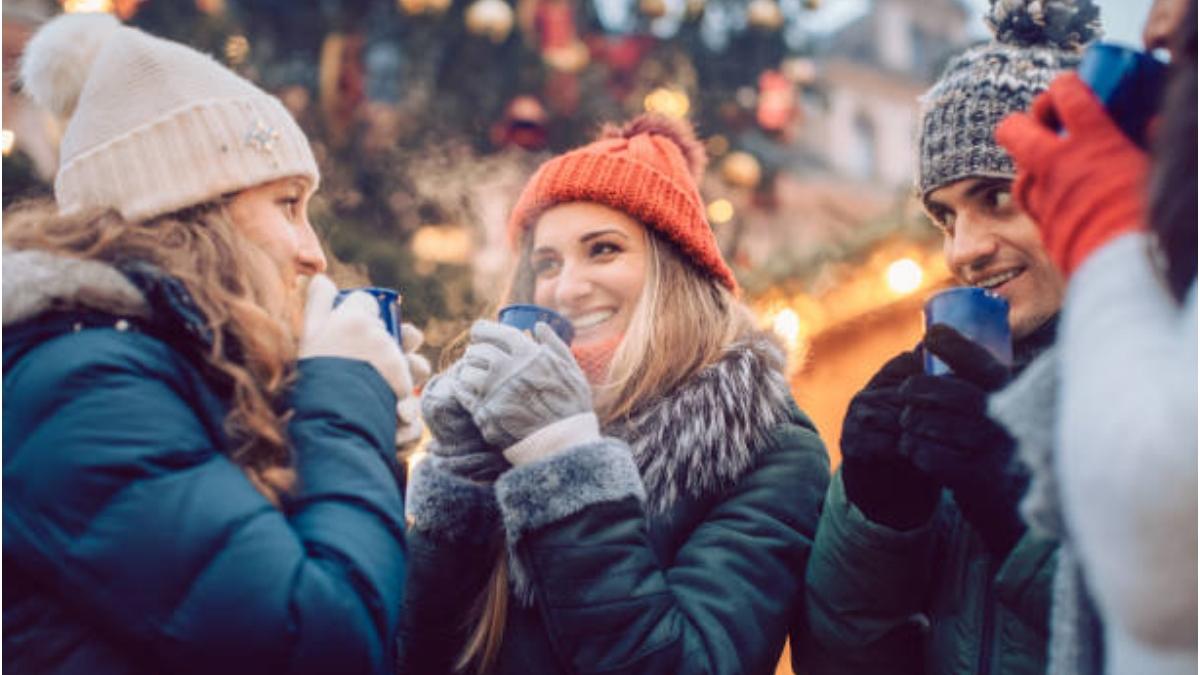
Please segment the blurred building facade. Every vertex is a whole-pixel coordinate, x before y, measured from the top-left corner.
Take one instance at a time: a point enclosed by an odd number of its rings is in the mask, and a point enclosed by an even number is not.
[[[836,462],[841,423],[850,398],[889,357],[916,344],[923,332],[921,308],[925,296],[951,282],[942,258],[940,234],[927,223],[912,192],[917,157],[916,144],[920,96],[935,82],[950,57],[969,46],[968,9],[960,0],[874,0],[865,14],[824,38],[812,54],[813,80],[802,89],[802,113],[795,122],[795,141],[786,168],[774,177],[775,209],[747,214],[739,253],[748,269],[812,271],[800,289],[771,289],[758,297],[755,310],[787,340],[793,357],[793,389],[799,404],[812,415]],[[896,285],[893,272],[899,268],[919,270],[908,282]]]

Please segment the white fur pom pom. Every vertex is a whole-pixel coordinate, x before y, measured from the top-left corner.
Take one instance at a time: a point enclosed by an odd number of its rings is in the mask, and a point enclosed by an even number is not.
[[[73,112],[96,57],[109,38],[122,26],[110,13],[73,13],[58,16],[44,24],[34,35],[26,46],[21,65],[20,76],[23,89],[32,99],[58,116],[66,118]]]

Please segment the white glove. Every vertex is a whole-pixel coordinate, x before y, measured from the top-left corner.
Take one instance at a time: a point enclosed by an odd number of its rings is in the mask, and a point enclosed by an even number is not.
[[[407,360],[414,388],[420,388],[429,380],[431,373],[431,365],[425,357],[417,352],[424,340],[423,332],[410,323],[402,323],[401,328],[401,341],[402,349]]]
[[[397,416],[398,424],[395,442],[397,447],[403,447],[415,442],[421,438],[423,429],[421,414],[421,403],[418,397],[413,393],[413,389],[421,386],[430,378],[431,368],[427,359],[417,352],[423,341],[423,333],[412,324],[404,323],[400,329],[402,348],[408,367],[413,386],[408,395],[401,397],[397,404]]]
[[[378,303],[366,292],[356,292],[349,295],[336,308],[332,306],[339,290],[326,275],[315,275],[310,282],[305,309],[304,326],[299,348],[299,358],[325,356],[338,357],[365,361],[375,368],[400,400],[412,396],[413,379],[408,360],[393,337],[388,333],[378,313]]]

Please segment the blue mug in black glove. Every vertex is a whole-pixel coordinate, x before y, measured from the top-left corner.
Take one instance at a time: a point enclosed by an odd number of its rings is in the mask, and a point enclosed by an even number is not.
[[[987,350],[947,325],[935,324],[926,333],[922,347],[945,362],[953,372],[948,375],[915,374],[907,378],[898,390],[904,406],[899,418],[900,452],[915,467],[950,491],[964,516],[978,532],[994,555],[1004,557],[1026,529],[1017,511],[1017,505],[1027,485],[1027,477],[1014,461],[1015,442],[1003,427],[987,415],[987,397],[1008,383],[1011,376],[1010,368]]]

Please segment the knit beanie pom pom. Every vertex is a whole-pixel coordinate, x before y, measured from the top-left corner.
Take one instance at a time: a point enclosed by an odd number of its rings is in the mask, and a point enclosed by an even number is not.
[[[648,134],[661,136],[673,142],[680,150],[693,178],[698,181],[702,178],[708,160],[704,145],[698,141],[690,124],[686,122],[655,113],[645,113],[620,126],[609,124],[605,126],[601,133],[601,139],[613,139],[622,138],[629,139],[642,134]]]
[[[990,0],[991,6],[985,20],[999,42],[1019,47],[1050,47],[1067,50],[1077,50],[1101,35],[1099,9],[1092,0]]]
[[[20,71],[20,78],[23,90],[37,103],[61,118],[69,117],[74,110],[97,55],[111,37],[117,32],[122,24],[109,13],[69,13],[58,16],[44,24],[30,40],[25,49]]]

